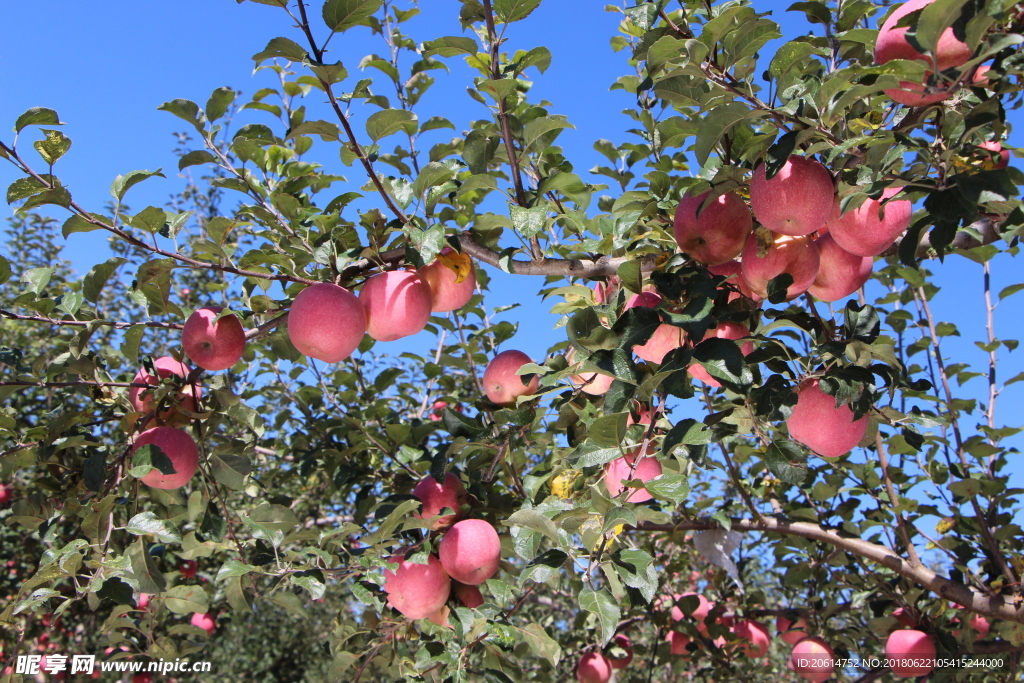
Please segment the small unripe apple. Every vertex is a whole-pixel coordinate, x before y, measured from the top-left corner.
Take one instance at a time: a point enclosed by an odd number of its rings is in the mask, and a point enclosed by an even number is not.
[[[824,225],[832,210],[835,192],[834,184],[830,173],[822,164],[810,158],[792,155],[772,179],[767,179],[766,168],[763,163],[756,168],[750,183],[750,204],[754,215],[763,226],[776,233],[793,236],[807,235],[818,230]]]
[[[472,297],[475,291],[476,283],[475,268],[471,258],[464,254],[459,254],[448,246],[440,252],[439,257],[419,270],[420,275],[430,288],[432,295],[432,312],[448,312],[462,308]],[[464,279],[457,281],[460,276]]]
[[[246,343],[245,332],[238,318],[232,314],[225,315],[217,321],[217,317],[223,309],[218,306],[209,306],[195,310],[185,323],[182,332],[182,345],[186,354],[196,365],[209,371],[225,370],[233,366],[244,354]]]
[[[835,666],[835,654],[832,648],[822,639],[814,637],[808,637],[800,641],[795,645],[790,657],[792,668],[799,676],[813,683],[822,683],[832,676]]]
[[[709,331],[705,338],[713,337],[731,340],[738,340],[750,335],[749,329],[744,324],[735,322],[722,322],[714,329]],[[721,383],[710,375],[705,368],[695,361],[688,368],[689,374],[695,379],[699,380],[712,387],[720,387]],[[747,341],[740,345],[741,352],[744,356],[752,352],[754,348],[752,341]]]
[[[783,616],[779,616],[776,621],[776,628],[781,639],[788,644],[793,645],[808,636],[807,630],[808,624],[805,618],[799,616],[795,621],[791,621],[787,618]]]
[[[892,632],[887,639],[885,647],[885,657],[892,662],[890,667],[894,675],[901,678],[915,678],[930,673],[934,667],[934,659],[936,655],[936,649],[934,641],[929,635],[921,631],[910,629],[903,629]]]
[[[802,443],[816,453],[824,457],[838,457],[852,450],[865,435],[869,422],[866,415],[857,420],[853,420],[853,412],[848,404],[836,408],[836,399],[820,389],[817,379],[801,383],[797,389],[798,399],[786,424],[789,430],[790,437]]]
[[[630,664],[633,659],[634,654],[630,639],[626,635],[619,634],[614,636],[610,645],[613,650],[617,648],[625,652],[622,657],[614,657],[611,650],[605,654],[612,668],[618,670],[624,669]]]
[[[932,64],[932,59],[916,50],[906,38],[906,34],[911,30],[910,26],[897,26],[904,17],[931,4],[935,0],[908,0],[890,14],[879,30],[874,49],[874,62],[880,65],[896,59],[911,60],[922,60]],[[956,37],[953,27],[949,27],[940,35],[936,48],[935,58],[939,71],[961,66],[972,57],[972,49]],[[910,81],[901,81],[899,88],[885,90],[886,95],[895,101],[913,107],[923,106],[943,100],[952,95],[953,90],[945,90],[929,94],[925,92],[924,85]],[[926,80],[933,74],[928,70],[925,74]]]
[[[639,358],[652,363],[661,364],[668,353],[673,350],[682,346],[686,343],[686,332],[681,328],[663,323],[657,327],[652,335],[644,344],[634,346],[633,351]],[[654,292],[645,292],[630,297],[624,307],[624,311],[634,307],[642,307],[655,308],[662,302],[662,297]]]
[[[180,560],[178,566],[179,571],[181,574],[182,578],[189,579],[193,578],[196,576],[198,569],[198,562],[194,560]]]
[[[137,436],[132,447],[132,454],[144,445],[155,445],[169,458],[175,471],[174,473],[165,475],[156,467],[141,478],[142,482],[150,487],[164,489],[177,489],[188,483],[198,470],[198,451],[196,443],[188,433],[182,430],[170,427],[159,426],[145,431]]]
[[[374,339],[384,342],[392,341],[415,334],[423,330],[429,320],[433,303],[430,286],[414,271],[386,271],[373,276],[364,283],[358,295],[366,311],[367,323],[366,331]]]
[[[457,518],[461,503],[459,499],[465,495],[465,489],[459,477],[452,473],[447,473],[443,484],[438,483],[433,476],[428,476],[418,482],[412,494],[422,502],[421,510],[413,515],[418,519],[427,519],[440,515],[444,508],[450,508],[455,513],[442,516],[430,527],[435,530],[449,527]]]
[[[612,674],[612,667],[610,663],[602,654],[594,652],[588,652],[581,656],[576,668],[576,676],[578,683],[608,683]]]
[[[763,257],[758,255],[759,247],[756,235],[751,235],[747,242],[742,256],[741,277],[749,289],[759,298],[768,298],[768,287],[771,281],[784,273],[788,273],[793,279],[786,291],[787,301],[795,298],[807,290],[813,283],[818,273],[820,262],[820,257],[817,246],[809,236],[790,236],[778,234],[773,236],[772,242]]]
[[[692,258],[709,266],[717,265],[730,261],[740,254],[753,226],[751,214],[743,200],[734,192],[729,192],[715,198],[698,214],[698,210],[708,197],[709,191],[697,197],[684,197],[678,205],[674,221],[674,234],[680,249]]]
[[[424,618],[438,611],[448,599],[452,583],[436,555],[428,555],[428,564],[414,564],[406,561],[404,556],[393,557],[390,561],[399,565],[396,571],[385,570],[384,590],[388,595],[388,604],[408,618],[413,619]]]
[[[336,363],[349,357],[361,342],[367,327],[366,313],[360,300],[346,289],[332,283],[319,283],[310,286],[300,292],[291,305],[288,316],[288,332],[291,342],[300,353],[327,363]]]
[[[524,353],[517,350],[507,350],[496,355],[487,366],[483,375],[483,384],[485,392],[489,400],[496,404],[506,406],[514,406],[519,396],[535,394],[538,389],[539,381],[535,374],[528,383],[523,382],[527,377],[516,374],[522,366],[534,362]]]
[[[626,489],[622,482],[637,479],[645,483],[663,474],[662,464],[653,456],[642,456],[633,468],[633,464],[641,450],[637,449],[631,453],[608,463],[605,468],[604,481],[609,493],[613,498],[618,496]],[[631,489],[631,493],[626,497],[626,502],[633,503],[647,502],[654,497],[644,489]]]
[[[739,622],[732,629],[733,634],[739,639],[746,642],[742,645],[745,654],[750,658],[762,657],[766,654],[770,643],[770,638],[767,627],[756,621],[747,619]]]
[[[828,233],[814,240],[819,252],[820,264],[817,275],[808,292],[822,301],[833,302],[846,297],[859,290],[870,277],[873,267],[873,257],[852,255],[837,244],[832,233]]]
[[[469,585],[479,585],[496,574],[500,561],[501,551],[501,543],[498,533],[490,523],[479,519],[468,519],[456,523],[446,532],[438,546],[438,552],[441,563],[448,575],[457,581]]]
[[[464,584],[453,580],[453,587],[456,595],[461,602],[467,607],[474,610],[484,604],[484,599],[478,586]]]
[[[191,625],[195,626],[204,630],[210,635],[212,635],[216,629],[216,621],[214,616],[207,613],[194,613],[191,618]]]
[[[164,379],[175,376],[185,379],[193,369],[170,356],[155,359],[152,364],[157,372],[155,377],[144,368],[140,368],[131,383],[157,385]],[[156,408],[150,391],[139,387],[130,387],[128,394],[129,401],[137,412],[147,413]],[[196,382],[194,389],[191,385],[183,387],[177,398],[183,409],[192,412],[198,412],[198,403],[202,396],[201,386]],[[158,421],[171,426],[181,426],[189,423],[192,419],[177,411],[173,406],[163,409],[157,417]]]
[[[903,232],[909,227],[912,215],[912,203],[908,200],[894,200],[883,203],[879,200],[867,199],[858,207],[841,215],[838,199],[835,204],[828,223],[828,234],[832,236],[838,246],[851,254],[864,257],[878,255],[886,251]],[[886,188],[881,195],[883,200],[896,196],[902,188]]]

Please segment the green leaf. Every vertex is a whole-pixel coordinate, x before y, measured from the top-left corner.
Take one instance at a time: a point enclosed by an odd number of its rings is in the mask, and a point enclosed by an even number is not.
[[[623,452],[618,446],[610,448],[589,440],[584,442],[574,450],[568,459],[574,468],[578,468],[602,465],[624,456]]]
[[[322,120],[317,120],[313,121],[305,121],[299,124],[288,131],[287,138],[293,138],[302,135],[319,135],[323,141],[338,141],[341,137],[341,132],[336,124]]]
[[[538,624],[534,623],[522,628],[512,626],[522,634],[523,639],[528,645],[534,654],[547,660],[553,667],[558,665],[561,657],[561,649],[559,644],[547,634],[543,627]]]
[[[688,479],[685,475],[675,474],[664,474],[644,483],[644,488],[656,498],[664,500],[669,500],[675,503],[682,503],[689,497],[690,489],[690,484]]]
[[[222,117],[226,112],[236,97],[235,91],[230,88],[224,87],[220,87],[214,90],[207,102],[205,112],[208,120],[212,122]]]
[[[916,27],[912,29],[910,38],[921,46],[926,54],[936,54],[939,40],[941,35],[958,20],[964,7],[971,0],[934,0],[921,11]]]
[[[702,119],[698,128],[694,149],[695,158],[700,166],[704,166],[719,140],[734,126],[741,121],[759,115],[756,111],[751,110],[748,105],[737,102],[731,102],[714,108]]]
[[[28,176],[14,181],[8,188],[6,196],[8,205],[20,200],[46,191],[48,187],[34,177]],[[43,176],[45,179],[49,176]]]
[[[308,591],[314,601],[322,598],[326,591],[326,583],[322,572],[318,570],[307,570],[292,575],[292,582]]]
[[[703,340],[694,349],[692,358],[696,361],[714,378],[723,381],[740,384],[748,384],[753,381],[753,376],[745,361],[739,346],[735,341],[716,337],[710,337]]]
[[[203,132],[203,126],[205,122],[205,117],[200,115],[200,110],[196,103],[189,100],[179,98],[164,103],[159,106],[158,110],[167,111],[192,124],[198,132]]]
[[[513,229],[520,233],[524,237],[528,239],[533,237],[542,232],[545,227],[547,215],[547,211],[545,207],[529,208],[525,208],[509,202],[509,213]]]
[[[563,551],[556,548],[552,548],[533,559],[520,574],[519,581],[521,585],[528,581],[532,581],[543,584],[558,574],[569,556]]]
[[[179,170],[183,170],[184,168],[196,165],[214,162],[217,160],[213,154],[205,150],[194,150],[184,155],[179,159],[178,166]]]
[[[228,454],[219,454],[210,457],[210,466],[212,474],[215,480],[233,490],[242,490],[246,483],[246,477],[252,470],[251,462],[245,457]]]
[[[336,32],[344,31],[353,26],[364,23],[382,6],[382,0],[327,0],[324,4],[322,10],[322,16],[325,23],[330,30]]]
[[[418,118],[413,112],[395,109],[386,109],[375,113],[368,118],[365,125],[367,133],[375,143],[385,137],[403,130],[410,135],[416,133]]]
[[[52,165],[69,150],[72,143],[61,131],[49,129],[41,129],[47,139],[33,142],[34,147],[47,164]]]
[[[252,565],[246,564],[234,559],[227,559],[218,571],[216,578],[217,581],[233,577],[244,576],[254,572],[259,572],[258,568]]]
[[[24,272],[21,277],[21,281],[27,283],[30,291],[34,292],[37,296],[41,295],[43,291],[49,282],[55,270],[55,267],[40,267],[30,269]]]
[[[1011,285],[1004,288],[999,292],[998,296],[1000,301],[1016,293],[1024,290],[1024,283],[1019,283],[1017,284]]]
[[[162,169],[153,172],[144,170],[133,171],[124,175],[118,175],[113,182],[111,186],[111,195],[120,202],[128,190],[135,185],[151,177],[167,177],[162,173]]]
[[[263,144],[275,144],[277,140],[271,128],[264,124],[247,124],[238,130],[233,137],[233,140],[243,139],[250,140]]]
[[[159,519],[151,510],[134,515],[128,522],[125,530],[136,536],[153,535],[159,541],[163,543],[180,543],[182,539],[177,527],[171,521]]]
[[[764,457],[765,463],[768,468],[777,478],[786,483],[797,485],[803,483],[807,476],[807,470],[793,463],[803,463],[805,458],[803,451],[798,444],[790,440],[780,439],[772,442],[766,450]]]
[[[524,527],[543,534],[556,543],[559,542],[558,532],[555,523],[549,518],[536,510],[530,509],[521,509],[510,516],[503,524],[510,527],[517,526]]]
[[[794,41],[786,43],[780,47],[771,61],[769,68],[769,73],[772,77],[777,79],[788,72],[793,65],[809,56],[823,54],[823,50],[808,42]]]
[[[56,112],[52,109],[40,107],[34,107],[27,110],[18,117],[14,128],[15,132],[19,132],[29,125],[65,125],[60,121]]]
[[[618,413],[597,418],[592,424],[588,432],[589,440],[598,445],[617,448],[626,436],[628,413]]]
[[[662,447],[662,452],[667,456],[671,456],[678,445],[707,445],[713,441],[714,435],[712,429],[707,429],[702,423],[692,418],[686,418],[675,424],[665,437]]]
[[[468,37],[446,36],[434,40],[428,41],[423,44],[424,50],[422,55],[424,58],[436,55],[444,57],[450,57],[462,54],[469,55],[473,55],[477,53],[479,47],[476,41]]]
[[[166,587],[166,579],[160,571],[150,554],[144,539],[139,538],[128,547],[127,554],[130,560],[135,586],[141,593],[156,594],[162,593]]]
[[[77,291],[67,291],[59,297],[57,307],[62,311],[73,317],[81,307],[84,298],[82,293]]]
[[[9,262],[6,257],[0,255],[0,284],[7,282],[10,278],[12,274],[12,270]]]
[[[526,17],[536,9],[542,0],[494,0],[493,4],[493,8],[496,18],[499,23],[509,23],[520,20]]]
[[[524,157],[528,151],[541,152],[554,141],[560,131],[567,128],[576,129],[563,115],[554,115],[537,118],[529,122],[524,129],[523,138],[523,146],[520,157]]]
[[[302,62],[306,60],[308,56],[308,52],[295,42],[287,38],[281,37],[277,37],[270,40],[264,50],[252,56],[253,61],[259,64],[266,60],[276,58],[282,58],[292,62]]]
[[[167,476],[176,472],[172,461],[156,444],[145,444],[132,453],[132,466],[128,471],[133,477],[140,478],[145,476],[155,469]]]
[[[601,646],[606,645],[615,634],[621,612],[617,602],[610,593],[605,590],[595,591],[590,588],[584,588],[579,595],[579,603],[581,608],[597,615],[601,630]]]
[[[200,586],[190,585],[181,585],[171,588],[165,595],[165,605],[169,610],[177,614],[207,613],[209,609],[209,596]]]

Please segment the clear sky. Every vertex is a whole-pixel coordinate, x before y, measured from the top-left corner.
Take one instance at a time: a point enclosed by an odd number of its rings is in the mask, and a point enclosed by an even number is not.
[[[10,143],[14,118],[31,106],[56,108],[74,145],[55,170],[83,206],[98,212],[109,199],[109,184],[117,174],[162,167],[169,179],[152,179],[130,190],[128,202],[136,211],[150,204],[162,206],[181,183],[177,175],[173,132],[185,129],[182,121],[156,108],[163,102],[180,96],[203,104],[213,89],[226,85],[247,94],[272,83],[262,74],[254,75],[251,57],[279,34],[298,38],[285,13],[270,6],[231,0],[178,0],[174,2],[41,0],[5,3],[0,38],[0,137]],[[581,175],[604,159],[590,148],[598,137],[623,142],[632,122],[619,112],[633,103],[630,94],[607,90],[618,76],[631,72],[624,53],[613,53],[608,41],[616,32],[619,15],[603,11],[603,1],[546,0],[532,16],[510,28],[509,50],[545,45],[553,52],[553,63],[546,75],[537,79],[532,98],[552,101],[552,113],[565,114],[577,129],[564,132],[559,141]],[[934,308],[964,331],[964,339],[949,343],[954,362],[984,363],[985,355],[971,344],[983,330],[980,266],[953,256],[943,264],[931,264],[944,288]],[[542,285],[493,271],[491,307],[517,303],[524,305],[505,317],[521,323],[520,335],[513,345],[540,359],[550,345],[564,338],[564,331],[551,329],[556,318],[547,314],[548,305],[532,295]],[[435,72],[438,82],[422,103],[420,119],[442,113],[463,130],[471,120],[487,117],[487,111],[465,93],[465,67],[450,59],[451,75]],[[426,12],[407,26],[417,41],[461,33],[456,0],[423,0]],[[385,49],[366,29],[357,28],[332,41],[332,56],[345,62],[353,79],[363,77],[357,66],[362,55]],[[81,274],[107,256],[103,233],[73,234],[66,253]],[[801,15],[781,11],[789,3],[755,0],[755,9],[774,11],[789,39],[810,29]],[[1012,386],[1002,398],[1003,418],[1016,425],[1023,383]],[[994,262],[996,288],[1015,283],[1016,264],[1004,256]],[[1003,338],[1021,338],[1024,327],[1021,315],[1001,315],[997,332]],[[333,155],[325,158],[331,170],[347,175],[354,190],[365,181],[357,168],[342,168]],[[1004,379],[1024,369],[1018,360],[1003,349]],[[431,342],[422,335],[393,346],[395,353]],[[18,178],[12,166],[0,161],[0,186]],[[314,96],[308,118],[327,118]],[[258,111],[245,120],[269,122]],[[357,118],[376,110],[356,108]],[[980,396],[983,379],[972,382]],[[1000,313],[1016,303],[1011,298]]]

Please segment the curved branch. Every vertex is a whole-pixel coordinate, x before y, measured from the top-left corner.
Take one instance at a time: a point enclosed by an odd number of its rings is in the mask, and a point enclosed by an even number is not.
[[[602,256],[589,262],[577,259],[562,259],[544,258],[534,261],[508,260],[507,265],[507,272],[519,275],[533,275],[592,278],[615,275],[620,265],[633,259],[626,257],[614,257]],[[460,238],[463,251],[480,261],[504,270],[499,253],[476,242],[465,232]],[[649,273],[655,269],[655,257],[644,257],[640,259],[642,272]]]
[[[860,539],[841,536],[837,531],[827,529],[815,524],[803,522],[792,522],[771,518],[765,518],[759,522],[736,519],[732,520],[732,530],[744,532],[765,532],[796,536],[827,544],[882,565],[942,597],[958,604],[969,612],[1024,624],[1024,607],[1016,607],[1012,601],[998,596],[987,597],[965,585],[944,578],[925,566],[914,566],[899,556],[889,548]],[[701,521],[687,521],[676,524],[661,524],[642,522],[636,528],[640,530],[669,532],[693,530],[700,531],[721,528],[717,523]]]
[[[139,325],[156,328],[181,330],[183,325],[175,323],[145,322],[136,323],[119,321],[95,320],[60,320],[39,316],[29,316],[13,313],[4,309],[0,309],[0,316],[15,320],[39,322],[60,326],[87,326],[91,325],[108,326],[118,329],[124,329]]]

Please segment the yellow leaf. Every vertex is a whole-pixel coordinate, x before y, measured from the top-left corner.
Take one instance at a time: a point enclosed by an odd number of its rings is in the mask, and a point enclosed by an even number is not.
[[[472,261],[468,255],[459,253],[451,250],[450,252],[438,254],[437,259],[447,268],[456,274],[455,284],[459,284],[466,280],[472,272]]]

